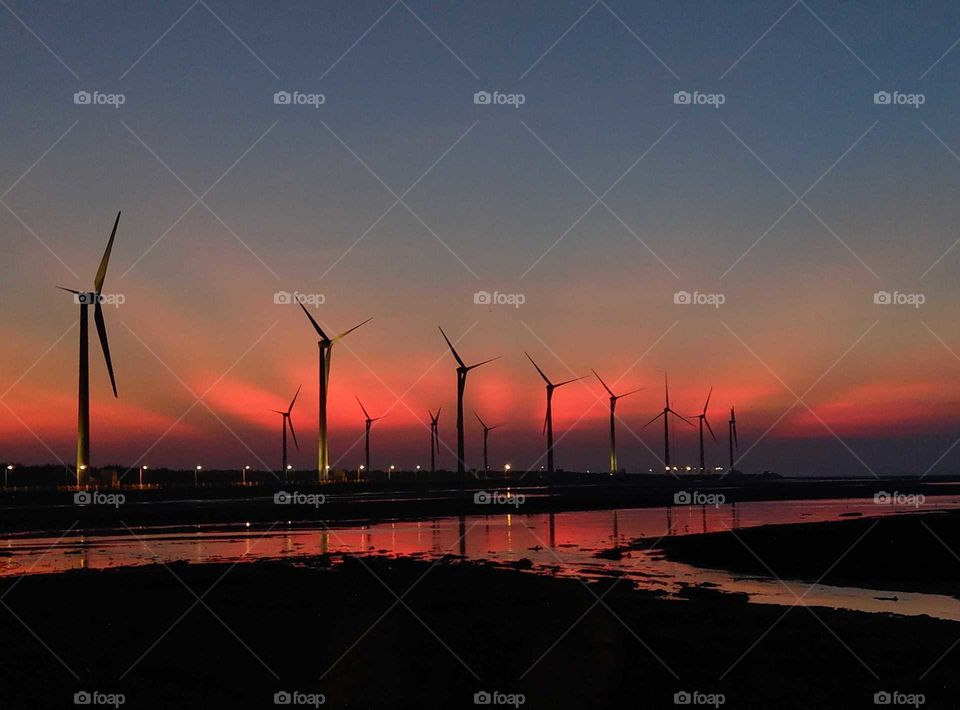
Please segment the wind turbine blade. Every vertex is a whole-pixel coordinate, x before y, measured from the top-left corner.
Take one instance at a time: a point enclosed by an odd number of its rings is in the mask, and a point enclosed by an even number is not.
[[[301,391],[302,385],[299,385],[294,397],[291,402],[289,407],[287,411],[288,415],[292,410],[296,401],[300,391]]]
[[[588,376],[583,376],[581,377],[573,378],[556,384],[554,388],[558,388],[562,386],[573,382],[583,380]]]
[[[617,396],[617,399],[623,398],[630,395],[639,392],[646,388],[638,388],[633,390],[632,390],[625,393],[621,395]]]
[[[548,385],[552,384],[545,374],[539,367],[528,353],[524,352],[524,353],[536,369],[542,378]]]
[[[465,363],[461,358],[455,349],[453,345],[442,329],[442,326],[439,329],[452,353],[454,356],[460,367],[466,367]]]
[[[370,419],[370,421],[371,423],[376,422],[380,420],[385,418],[388,415],[382,415],[382,416],[375,418]]]
[[[662,416],[664,416],[664,412],[661,412],[652,419],[645,424],[641,429],[643,429],[653,423]]]
[[[476,412],[475,410],[474,412],[475,416],[481,425],[484,429],[488,429],[487,428],[483,421]]]
[[[359,328],[374,319],[371,317],[362,322],[346,331],[334,337],[333,342],[337,342],[343,339],[345,336]]]
[[[733,433],[734,447],[737,448],[739,447],[738,440],[736,425],[735,421],[733,424]]]
[[[710,425],[708,420],[704,416],[703,420],[706,425],[711,436],[714,442],[717,443],[717,440],[715,435]]]
[[[499,428],[503,425],[498,424],[490,427],[486,427],[487,431],[491,431],[495,429]]]
[[[106,248],[100,263],[95,279],[95,291],[99,294],[102,289],[117,229],[121,213],[118,211],[116,219]]]
[[[674,415],[690,425],[691,427],[695,426],[692,421],[691,421],[685,417],[684,417],[673,410],[669,409],[668,411]]]
[[[319,335],[321,339],[327,341],[329,339],[323,330],[317,322],[309,312],[302,302],[298,301],[298,304],[301,308],[312,324],[316,331]]]
[[[669,394],[667,374],[665,372],[665,405],[669,410],[670,406]]]
[[[292,418],[288,415],[286,417],[297,450],[299,450],[299,445],[297,439],[292,421]]]
[[[712,396],[712,394],[713,388],[711,387],[708,393],[708,396],[705,403],[702,414],[706,415],[710,400]]]
[[[607,385],[596,371],[595,369],[591,369],[591,370],[611,397],[615,397],[613,392]]]
[[[286,416],[287,413],[283,411],[279,410],[274,410],[270,409],[269,411],[279,414],[283,416]]]
[[[544,422],[543,425],[541,435],[545,435],[547,426],[548,419],[547,415],[545,414]]]
[[[56,288],[73,294],[78,295],[81,293],[80,291],[64,287],[58,286]]]
[[[364,414],[367,419],[370,419],[369,415],[363,405],[358,396],[355,395],[356,399],[362,410]]]
[[[101,304],[100,305],[99,299],[95,305],[95,311],[94,315],[96,326],[108,371],[112,387],[115,397],[118,396],[113,368]]]
[[[471,370],[485,364],[501,359],[502,356],[498,356],[493,358],[492,358],[470,366],[465,369]]]

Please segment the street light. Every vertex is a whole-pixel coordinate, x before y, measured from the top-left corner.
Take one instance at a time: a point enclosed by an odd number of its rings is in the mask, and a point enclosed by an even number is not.
[[[198,475],[201,470],[202,470],[202,466],[198,464],[195,468],[195,487],[198,487]]]
[[[392,477],[392,473],[395,469],[395,465],[390,465],[388,471],[388,481],[390,481]]]
[[[6,489],[8,482],[8,475],[10,471],[14,470],[14,465],[10,464],[5,467],[4,472],[4,486]]]
[[[143,480],[144,470],[148,470],[148,466],[142,464],[139,468],[139,484],[141,488],[143,485]]]
[[[287,464],[285,471],[285,479],[289,481],[289,472],[293,469],[292,465]]]
[[[249,471],[251,467],[248,465],[243,467],[242,474],[242,481],[243,485],[246,485],[247,481],[247,471]]]
[[[80,473],[83,471],[87,470],[88,466],[84,464],[79,467],[77,471],[77,485],[79,488],[80,482]]]
[[[511,469],[511,465],[509,463],[504,465],[504,471],[508,473]]]

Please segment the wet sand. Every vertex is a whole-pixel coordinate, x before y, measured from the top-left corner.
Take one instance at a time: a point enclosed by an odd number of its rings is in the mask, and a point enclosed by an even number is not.
[[[662,539],[657,545],[669,558],[702,567],[727,570],[743,574],[821,582],[825,584],[941,594],[960,597],[960,511],[945,511],[931,514],[913,514],[884,518],[855,519],[811,525],[795,524],[756,527],[742,530]],[[641,541],[636,546],[643,548],[648,544]]]
[[[960,693],[956,653],[933,665],[960,636],[960,623],[816,609],[822,624],[805,609],[745,604],[741,598],[693,589],[687,602],[665,601],[612,578],[589,584],[445,558],[438,565],[411,559],[317,557],[305,562],[155,566],[104,571],[82,571],[5,580],[0,586],[3,602],[49,646],[50,651],[7,610],[0,609],[0,636],[6,645],[0,669],[0,694],[5,708],[71,707],[73,694],[81,689],[125,693],[127,707],[273,707],[273,694],[281,690],[323,693],[329,707],[473,707],[473,694],[483,690],[525,694],[525,708],[672,707],[675,692],[724,693],[726,708],[871,708],[876,691],[924,692],[927,708],[955,707]]]

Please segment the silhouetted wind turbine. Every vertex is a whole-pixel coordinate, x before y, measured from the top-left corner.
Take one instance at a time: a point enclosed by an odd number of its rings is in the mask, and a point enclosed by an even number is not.
[[[579,377],[575,378],[555,384],[551,382],[535,362],[529,354],[525,352],[525,354],[538,372],[546,384],[546,411],[544,425],[544,430],[547,436],[547,447],[548,473],[554,473],[553,440],[552,401],[554,390],[564,385],[583,379],[585,377]]]
[[[88,339],[88,306],[94,304],[94,319],[110,379],[114,397],[118,396],[112,363],[110,355],[101,302],[101,293],[121,213],[118,212],[110,237],[95,277],[93,292],[83,292],[62,287],[60,289],[74,294],[74,300],[80,307],[79,379],[78,392],[78,422],[76,455],[77,481],[79,485],[85,485],[88,479],[89,455],[89,372]]]
[[[669,419],[669,415],[672,414],[687,423],[692,427],[694,426],[692,422],[687,419],[673,410],[670,405],[667,376],[665,373],[665,406],[662,412],[645,424],[643,428],[645,428],[654,422],[662,416],[664,419],[664,463],[669,473],[670,461]]]
[[[370,465],[370,435],[372,422],[373,423],[385,417],[371,418],[357,396],[356,398],[365,416],[365,467],[369,474],[371,470]]]
[[[270,410],[282,416],[282,464],[281,469],[286,477],[287,475],[287,431],[288,423],[296,447],[299,451],[299,446],[292,422],[291,413],[302,386],[301,384],[298,388],[287,410],[286,411],[276,410]]]
[[[499,359],[499,356],[468,366],[464,362],[443,330],[439,329],[458,364],[457,371],[457,455],[458,459],[457,466],[458,473],[462,474],[465,469],[464,432],[463,409],[463,401],[466,378],[469,371],[489,362]]]
[[[442,408],[439,408],[435,416],[429,409],[428,411],[431,421],[431,447],[430,451],[431,469],[431,473],[435,472],[436,455],[439,453],[439,443],[438,424],[439,418]]]
[[[717,442],[716,438],[707,418],[707,411],[713,388],[711,388],[706,399],[702,412],[696,415],[699,421],[699,441],[700,463],[700,469],[701,473],[705,473],[704,442],[704,435],[703,428],[705,423],[708,430],[715,443]]]
[[[499,424],[488,427],[474,410],[474,413],[476,417],[483,429],[483,467],[485,472],[489,471],[488,462],[488,438],[489,432],[499,427]]]
[[[730,418],[728,422],[729,456],[730,466],[729,470],[732,471],[734,467],[734,452],[738,447],[738,441],[736,425],[735,410],[733,406],[730,407]]]
[[[615,409],[617,400],[642,390],[644,388],[639,388],[625,393],[621,395],[615,395],[595,370],[591,370],[595,375],[609,395],[610,413],[610,473],[615,473],[619,471],[616,449],[615,424]]]
[[[318,341],[319,357],[319,393],[318,474],[321,481],[327,479],[329,475],[329,454],[327,424],[327,406],[330,365],[333,345],[340,341],[347,335],[371,320],[370,318],[331,339],[327,335],[302,303],[298,303],[320,337]]]

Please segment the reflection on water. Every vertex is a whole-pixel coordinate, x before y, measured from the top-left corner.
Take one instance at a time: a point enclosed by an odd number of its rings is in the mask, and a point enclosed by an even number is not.
[[[60,538],[9,536],[0,540],[0,576],[62,572],[74,569],[100,569],[165,562],[226,562],[301,557],[327,553],[407,555],[433,559],[447,554],[507,564],[530,559],[532,572],[586,578],[619,575],[639,588],[678,598],[688,587],[707,586],[723,592],[746,593],[752,602],[787,605],[796,603],[799,596],[806,605],[909,615],[924,614],[960,622],[960,600],[945,596],[836,587],[753,577],[745,578],[662,559],[656,551],[625,551],[619,559],[597,558],[595,552],[627,545],[640,537],[653,542],[665,537],[773,524],[830,521],[860,515],[864,517],[917,512],[913,506],[877,505],[870,499],[756,502],[714,506],[681,506],[526,515],[510,513],[364,525],[256,530],[243,523],[234,530],[207,529],[173,532],[148,528],[87,537],[74,532]],[[959,496],[930,496],[922,507],[923,512],[960,508]]]

